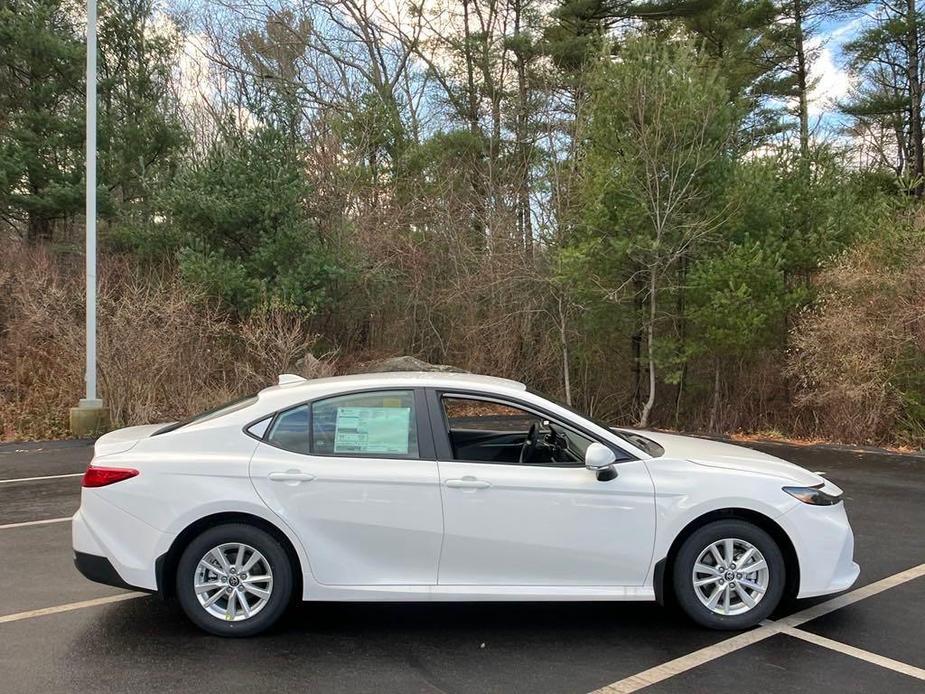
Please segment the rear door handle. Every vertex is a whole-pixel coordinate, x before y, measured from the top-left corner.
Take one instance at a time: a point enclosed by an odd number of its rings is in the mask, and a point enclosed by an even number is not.
[[[473,477],[466,477],[459,479],[452,479],[446,480],[445,485],[450,488],[460,488],[479,489],[488,488],[492,486],[490,482],[479,480]]]
[[[271,481],[292,483],[296,484],[302,482],[307,482],[316,478],[313,474],[300,472],[301,471],[291,470],[290,471],[280,472],[273,472],[269,473],[268,477]]]

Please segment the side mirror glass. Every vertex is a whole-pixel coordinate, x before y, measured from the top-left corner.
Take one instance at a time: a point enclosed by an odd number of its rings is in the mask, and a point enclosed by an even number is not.
[[[594,442],[589,445],[585,453],[585,465],[587,469],[596,472],[604,471],[612,467],[616,461],[616,455],[610,448],[598,442]]]

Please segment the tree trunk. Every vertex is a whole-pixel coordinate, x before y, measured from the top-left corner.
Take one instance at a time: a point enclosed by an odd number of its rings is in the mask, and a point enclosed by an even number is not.
[[[27,230],[27,241],[30,243],[46,242],[51,240],[52,236],[52,223],[48,218],[41,216],[34,212],[30,212],[28,217]]]
[[[720,405],[721,385],[720,358],[716,357],[714,361],[714,375],[713,394],[710,418],[708,428],[709,432],[715,432],[718,426],[719,409]]]
[[[515,6],[514,34],[518,42],[515,52],[518,99],[515,136],[516,142],[518,177],[518,240],[529,257],[532,253],[532,224],[530,200],[530,151],[528,141],[528,118],[529,100],[525,54],[520,43],[522,4],[518,1]]]
[[[570,379],[570,371],[569,364],[570,360],[567,335],[567,318],[562,296],[558,296],[558,307],[559,329],[560,349],[562,357],[562,368],[564,395],[565,401],[570,407],[572,404],[572,399]]]
[[[656,368],[654,354],[654,343],[656,308],[656,276],[653,270],[650,275],[649,298],[649,321],[646,329],[647,337],[647,350],[649,386],[648,397],[642,411],[638,425],[641,429],[647,427],[656,396]]]
[[[808,70],[804,42],[804,13],[803,0],[794,0],[794,17],[795,43],[797,63],[797,83],[799,102],[800,152],[804,168],[808,164],[809,154],[809,127],[807,74]]]
[[[644,326],[640,324],[633,332],[631,336],[632,370],[632,407],[634,412],[640,407],[642,382],[642,367],[641,363],[643,331]],[[634,292],[633,299],[634,317],[642,315],[643,307],[641,296],[644,287],[638,280],[634,279]]]
[[[481,129],[479,119],[479,102],[475,79],[475,64],[472,52],[472,36],[470,26],[470,5],[473,0],[463,0],[463,17],[464,21],[463,34],[463,48],[466,74],[467,108],[466,118],[473,141],[474,146],[481,138]],[[482,173],[483,154],[480,149],[474,153],[472,176],[472,184],[474,200],[471,227],[475,242],[480,243],[484,241],[484,222],[487,205]]]
[[[686,334],[687,324],[685,319],[686,311],[684,289],[686,285],[686,277],[688,269],[688,258],[686,254],[680,257],[678,273],[678,285],[676,305],[676,312],[678,324],[678,334],[679,352],[684,355],[686,351]],[[681,369],[678,380],[675,402],[675,426],[678,427],[683,395],[688,367],[688,362],[685,356],[681,365]]]
[[[913,162],[915,181],[913,192],[917,197],[921,197],[925,186],[923,179],[925,175],[925,155],[923,155],[922,106],[922,88],[919,72],[920,64],[917,13],[917,0],[907,0],[907,30],[908,74],[910,105],[910,136],[912,143]]]
[[[469,9],[470,0],[463,0],[464,35],[463,37],[464,43],[463,47],[466,70],[467,100],[467,111],[466,118],[472,135],[478,135],[480,131],[478,113],[478,98],[476,92],[474,72],[474,60],[472,54],[472,40],[470,28]]]

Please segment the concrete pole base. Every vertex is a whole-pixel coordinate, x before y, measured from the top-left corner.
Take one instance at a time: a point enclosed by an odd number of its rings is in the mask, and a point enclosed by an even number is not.
[[[91,438],[107,432],[111,426],[109,409],[105,407],[103,400],[91,400],[81,399],[78,406],[70,409],[69,413],[70,429],[72,436],[79,438]]]

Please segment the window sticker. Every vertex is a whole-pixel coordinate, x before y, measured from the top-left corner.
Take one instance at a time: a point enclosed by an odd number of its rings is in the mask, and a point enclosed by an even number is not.
[[[344,407],[337,409],[334,448],[335,453],[407,454],[409,450],[410,408],[392,407]]]

